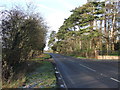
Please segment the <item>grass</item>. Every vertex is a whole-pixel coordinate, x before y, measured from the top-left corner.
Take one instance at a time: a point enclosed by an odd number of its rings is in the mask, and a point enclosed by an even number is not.
[[[105,56],[120,56],[120,55],[116,54],[113,54],[109,55],[102,55]]]
[[[67,56],[71,56],[77,58],[85,58],[87,57],[82,57],[74,54],[71,54]]]
[[[0,90],[2,88],[2,80],[0,79]],[[0,77],[1,78],[1,77]]]
[[[80,58],[85,59],[86,57],[75,56],[76,58]]]
[[[15,79],[10,82],[11,83],[5,82],[2,83],[2,88],[17,88],[21,85],[26,81],[26,78],[25,73],[20,73],[21,77],[20,75],[20,78],[16,79],[18,80]]]
[[[2,61],[2,55],[0,53],[0,61]]]
[[[22,77],[22,79],[14,80],[13,81],[9,83],[5,83],[2,87],[3,88],[17,88],[21,85],[26,81],[26,77],[24,77],[26,76]]]
[[[37,57],[32,59],[33,60],[42,60],[51,58],[52,57],[48,54],[42,54],[38,56]]]
[[[2,87],[2,67],[1,56],[0,57],[0,90]]]
[[[53,67],[51,62],[48,60],[51,56],[48,54],[43,54],[39,56],[28,61],[26,62],[29,64],[28,68],[24,68],[26,69],[26,73],[25,71],[24,73],[22,69],[21,72],[19,75],[16,76],[20,78],[16,80],[13,80],[13,81],[9,83],[5,83],[2,87],[3,88],[22,88],[24,84],[25,86],[34,85],[34,83],[38,83],[33,87],[36,88],[55,88],[56,86],[56,78],[55,76]]]
[[[54,70],[53,67],[50,62],[46,61],[39,61],[39,60],[36,62],[43,64],[38,67],[32,72],[27,75],[26,84],[27,85],[34,85],[35,82],[40,82],[34,87],[37,88],[55,88],[56,84],[56,78],[54,74]]]

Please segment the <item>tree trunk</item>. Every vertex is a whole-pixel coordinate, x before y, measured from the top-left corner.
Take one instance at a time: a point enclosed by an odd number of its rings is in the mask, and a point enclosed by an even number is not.
[[[114,36],[115,28],[115,20],[116,18],[114,13],[112,22],[111,35],[112,44],[111,47],[112,45],[112,50],[114,50],[114,42],[115,34]]]
[[[99,39],[99,47],[101,51],[102,48],[102,36],[100,36]],[[102,35],[102,24],[103,20],[100,20],[100,31],[99,31]]]

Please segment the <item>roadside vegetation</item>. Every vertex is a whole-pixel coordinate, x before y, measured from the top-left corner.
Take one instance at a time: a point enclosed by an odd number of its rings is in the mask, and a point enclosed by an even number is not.
[[[27,75],[26,85],[28,85],[28,86],[33,84],[33,86],[36,82],[37,84],[33,87],[36,88],[55,88],[56,86],[56,79],[54,69],[52,64],[50,63],[52,62],[46,61],[48,58],[49,57],[43,57],[46,59],[36,60],[38,59],[34,59],[32,60],[42,65],[38,65],[38,67],[34,70],[35,71]]]
[[[24,67],[24,69],[23,68],[20,74],[19,72],[19,78],[17,80],[13,80],[13,81],[9,83],[6,83],[1,87],[6,88],[56,88],[56,79],[53,66],[52,63],[52,61],[48,60],[52,57],[48,54],[42,54],[38,56],[30,60],[29,60],[25,62],[29,65],[26,67]],[[22,71],[24,70],[24,72]]]
[[[69,17],[65,19],[63,25],[59,28],[58,32],[54,31],[52,31],[48,45],[53,51],[54,52],[63,54],[76,56],[90,58],[94,58],[98,56],[96,55],[113,55],[117,56],[120,55],[120,27],[119,25],[120,21],[119,14],[120,16],[118,9],[119,11],[119,5],[118,7],[119,2],[110,1],[108,0],[104,0],[106,1],[96,2],[88,2],[82,6],[76,7],[76,8],[71,10],[71,14],[72,13]]]
[[[1,39],[2,45],[2,87],[6,88],[9,87],[16,87],[23,83],[25,80],[26,82],[26,73],[31,69],[36,69],[36,66],[39,66],[39,68],[46,67],[46,69],[48,69],[46,65],[49,65],[51,63],[47,62],[33,61],[32,58],[34,58],[37,56],[42,54],[46,43],[46,36],[48,28],[43,18],[40,14],[41,13],[36,12],[34,6],[33,6],[30,4],[26,6],[27,8],[28,9],[24,9],[17,6],[9,10],[5,10],[0,12],[1,16],[1,21],[0,25],[2,32],[0,32],[0,33],[2,36],[2,41]],[[42,60],[48,58],[50,58],[46,56],[43,56]],[[41,68],[40,70],[42,70]],[[30,66],[31,65],[33,66]]]
[[[71,56],[77,58],[85,58],[87,57],[82,57],[78,55],[72,54],[66,54],[67,56]]]

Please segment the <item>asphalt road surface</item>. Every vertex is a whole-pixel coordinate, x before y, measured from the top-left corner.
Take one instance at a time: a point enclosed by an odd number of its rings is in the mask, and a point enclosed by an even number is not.
[[[95,60],[83,59],[79,59],[68,56],[64,56],[64,55],[50,53],[51,57],[52,56],[56,63],[57,67],[58,68],[65,83],[67,88],[119,88],[120,84],[120,80],[118,76],[119,76],[118,69],[119,68],[118,63],[120,63],[116,60]]]

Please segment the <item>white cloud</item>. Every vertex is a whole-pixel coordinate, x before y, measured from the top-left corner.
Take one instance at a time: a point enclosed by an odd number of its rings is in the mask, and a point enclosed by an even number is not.
[[[51,11],[55,11],[53,12],[58,11],[56,9],[52,8],[46,6],[41,4],[37,4],[38,7],[46,9]]]
[[[63,24],[65,18],[67,18],[70,14],[69,13],[61,12],[55,12],[51,14],[47,17],[48,24],[49,24],[51,28],[50,32],[51,30],[58,31],[59,27]]]
[[[33,2],[35,0],[3,0],[6,2]]]
[[[48,25],[50,28],[48,32],[48,37],[50,35],[51,31],[54,31],[52,30],[57,31],[58,31],[59,27],[63,24],[65,18],[67,18],[70,14],[71,13],[67,13],[60,11],[56,11],[58,12],[54,12],[49,15],[47,16],[49,17],[46,17],[48,24]],[[48,45],[47,47],[49,39],[47,37],[47,42],[46,40],[47,43],[45,49],[46,50],[48,50]]]
[[[68,11],[64,10],[61,10],[63,11],[56,9],[58,8],[53,8],[40,4],[37,5],[37,6],[46,10],[51,11],[51,12],[46,14],[45,17],[47,21],[48,25],[50,28],[48,32],[48,37],[50,35],[51,31],[54,31],[52,30],[57,31],[58,31],[58,30],[63,23],[65,18],[68,18],[70,14],[69,9],[70,11],[73,7],[74,9],[74,6],[68,3],[63,0],[59,0],[59,1],[62,5],[63,7],[67,8]],[[46,46],[45,50],[49,49],[48,48],[48,46]],[[47,38],[47,44],[48,42],[49,38],[48,40]]]
[[[66,2],[65,0],[57,0],[62,4],[66,7],[66,8],[71,9],[75,7],[74,5],[69,3],[70,2]]]
[[[12,4],[18,4],[22,5],[26,3],[31,3],[35,4],[38,8],[36,9],[40,9],[37,11],[41,11],[39,12],[43,15],[47,22],[49,27],[50,27],[48,34],[52,33],[50,32],[54,30],[54,31],[58,31],[59,27],[63,24],[65,18],[68,18],[71,13],[70,10],[74,9],[74,8],[78,6],[76,5],[80,5],[86,2],[88,0],[51,0],[51,1],[50,5],[47,0],[5,0],[2,2],[6,2]],[[51,6],[51,5],[53,1],[55,5]],[[1,10],[3,8],[1,7],[0,7]],[[58,4],[59,4],[58,7],[57,4]],[[41,1],[43,2],[40,2]]]
[[[51,8],[47,6],[41,4],[37,4],[38,7],[46,10],[43,11],[47,10],[51,12],[50,13],[46,13],[45,18],[46,19],[48,24],[50,27],[49,33],[53,30],[58,31],[59,27],[63,24],[64,19],[68,17],[70,14],[69,10],[68,12],[67,12],[63,10],[63,11],[53,8]]]
[[[5,6],[0,6],[0,11],[4,10],[5,8]]]

